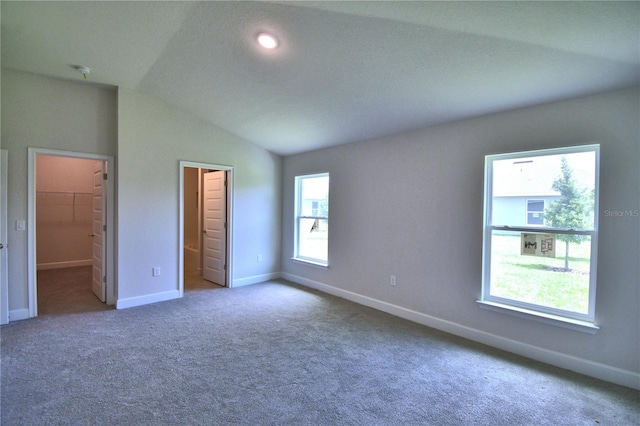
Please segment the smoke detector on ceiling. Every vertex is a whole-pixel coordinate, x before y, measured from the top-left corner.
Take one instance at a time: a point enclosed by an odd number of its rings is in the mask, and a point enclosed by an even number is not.
[[[82,74],[84,79],[86,80],[88,74],[89,75],[91,71],[92,70],[88,67],[84,66],[75,66],[76,71],[77,71]]]

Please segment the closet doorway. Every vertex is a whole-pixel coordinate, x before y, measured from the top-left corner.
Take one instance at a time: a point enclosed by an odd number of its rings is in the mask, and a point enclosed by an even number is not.
[[[115,301],[112,274],[113,231],[112,186],[109,179],[109,171],[113,169],[111,157],[47,150],[29,149],[29,223],[28,231],[30,316],[41,314],[63,314],[111,309]]]
[[[231,269],[232,201],[232,187],[233,169],[228,166],[187,162],[180,162],[180,169],[180,250],[180,289],[181,295],[187,290],[191,290],[221,287],[230,287],[232,273]]]

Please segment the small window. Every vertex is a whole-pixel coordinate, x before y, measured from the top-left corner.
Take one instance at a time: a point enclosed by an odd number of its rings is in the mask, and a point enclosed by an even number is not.
[[[482,302],[504,308],[571,322],[576,320],[582,324],[593,324],[595,319],[596,269],[598,225],[598,182],[599,144],[576,147],[486,156],[485,165],[485,207]]]
[[[328,265],[328,240],[329,218],[329,173],[301,176],[295,177],[295,206],[294,259],[326,266]]]
[[[544,207],[545,203],[544,200],[527,200],[527,225],[544,225]]]

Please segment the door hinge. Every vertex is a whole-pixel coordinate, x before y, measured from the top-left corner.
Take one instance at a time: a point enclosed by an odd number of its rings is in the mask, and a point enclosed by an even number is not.
[[[103,180],[107,180],[108,179],[108,175],[107,173],[103,173]]]
[[[107,275],[103,276],[103,283],[106,283],[107,281],[107,277],[105,276]]]
[[[103,232],[106,232],[107,230],[107,225],[105,225],[107,224],[103,225]]]
[[[223,268],[226,272],[227,267],[226,263]]]
[[[227,228],[227,224],[225,221],[224,226],[225,230]]]
[[[224,182],[224,186],[227,186],[227,181],[225,178]]]

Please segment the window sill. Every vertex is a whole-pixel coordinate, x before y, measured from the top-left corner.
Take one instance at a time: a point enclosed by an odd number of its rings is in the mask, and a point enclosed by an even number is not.
[[[600,328],[594,324],[590,322],[567,318],[555,315],[535,311],[494,302],[478,300],[479,307],[485,309],[514,316],[533,320],[547,324],[565,328],[590,334],[595,334]]]
[[[329,266],[328,263],[323,263],[316,261],[311,260],[302,258],[293,257],[290,259],[296,262],[297,262],[314,266],[325,269],[328,269]]]

